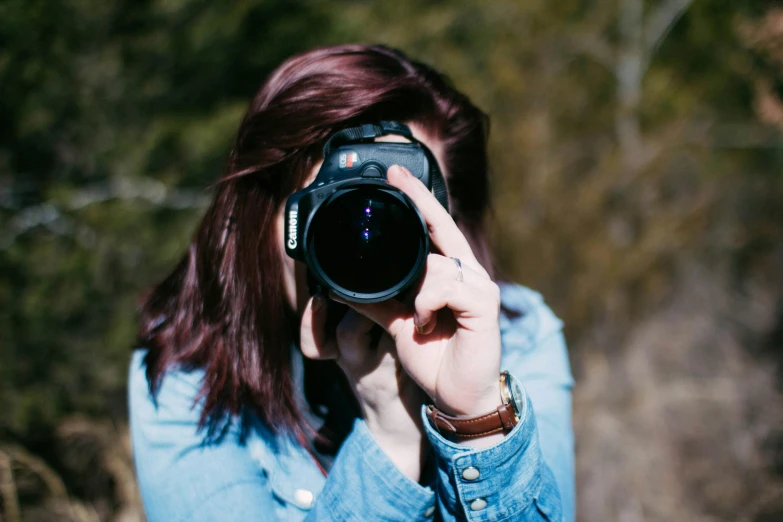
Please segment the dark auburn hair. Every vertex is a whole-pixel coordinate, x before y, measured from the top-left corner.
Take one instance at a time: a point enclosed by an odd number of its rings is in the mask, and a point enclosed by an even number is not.
[[[272,72],[256,94],[240,126],[225,174],[216,184],[216,194],[181,261],[170,275],[149,293],[142,304],[138,343],[148,350],[145,361],[151,393],[155,394],[168,367],[203,368],[205,377],[199,399],[204,401],[200,424],[213,430],[234,414],[252,411],[274,429],[299,430],[302,417],[296,404],[291,371],[290,350],[298,335],[298,317],[287,302],[283,279],[283,263],[275,217],[288,196],[300,188],[322,155],[322,146],[333,132],[353,125],[380,120],[415,122],[443,146],[442,167],[447,179],[453,216],[484,266],[494,273],[485,231],[489,208],[487,152],[488,117],[455,89],[445,77],[426,65],[410,60],[400,52],[383,46],[346,45],[316,49],[290,58]]]

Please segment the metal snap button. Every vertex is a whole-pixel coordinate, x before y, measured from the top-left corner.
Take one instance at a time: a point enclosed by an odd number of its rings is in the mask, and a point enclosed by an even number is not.
[[[294,493],[294,500],[297,506],[303,509],[308,510],[312,508],[314,503],[314,496],[312,492],[308,490],[302,489],[297,489]]]
[[[479,478],[480,474],[479,470],[474,467],[469,467],[463,470],[462,475],[463,479],[469,481],[473,481]]]
[[[435,510],[435,505],[431,506],[425,511],[424,516],[428,518],[432,516],[434,514]]]
[[[471,502],[470,506],[471,510],[476,511],[482,510],[483,509],[487,506],[487,502],[483,499],[482,498],[478,498]]]

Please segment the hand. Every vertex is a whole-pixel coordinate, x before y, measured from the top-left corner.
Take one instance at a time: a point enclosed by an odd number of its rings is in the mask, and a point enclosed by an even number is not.
[[[427,397],[399,364],[393,340],[371,320],[350,308],[337,326],[336,337],[327,337],[326,326],[326,299],[321,295],[317,295],[308,302],[302,317],[300,333],[300,345],[303,355],[316,359],[335,359],[345,374],[362,409],[364,419],[377,442],[398,468],[413,480],[418,481],[429,448],[425,443],[419,412]]]
[[[473,416],[490,412],[500,405],[499,375],[500,371],[501,343],[499,325],[500,296],[499,289],[476,259],[466,239],[448,213],[425,186],[406,169],[395,165],[388,169],[387,181],[408,195],[422,214],[427,224],[432,242],[444,255],[430,254],[412,311],[404,304],[396,300],[370,304],[345,303],[382,327],[394,340],[399,360],[405,370],[432,399],[438,408],[451,415]],[[451,257],[460,258],[462,265],[463,281],[457,281],[458,267]]]

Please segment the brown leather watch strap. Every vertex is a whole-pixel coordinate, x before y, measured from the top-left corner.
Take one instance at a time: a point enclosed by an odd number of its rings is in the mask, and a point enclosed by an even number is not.
[[[490,413],[476,417],[455,417],[446,415],[432,405],[427,406],[427,415],[433,425],[441,435],[453,440],[461,440],[481,437],[497,433],[506,433],[512,430],[516,424],[515,416],[510,405],[503,404]]]

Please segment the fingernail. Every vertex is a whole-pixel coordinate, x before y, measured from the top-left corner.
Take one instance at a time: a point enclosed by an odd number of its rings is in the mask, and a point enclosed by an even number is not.
[[[313,298],[312,309],[314,311],[316,311],[323,307],[325,303],[325,299],[323,295],[321,293],[317,293]]]
[[[426,323],[422,324],[421,325],[421,320],[417,314],[414,314],[414,324],[416,329],[419,334],[424,334],[426,330]]]

